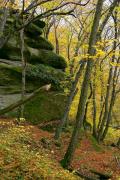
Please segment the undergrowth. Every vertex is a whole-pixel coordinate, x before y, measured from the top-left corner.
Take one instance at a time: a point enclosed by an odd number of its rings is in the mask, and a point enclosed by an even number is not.
[[[51,179],[71,180],[75,180],[78,178],[71,173],[70,173],[66,170],[62,169],[62,168],[58,163],[51,159],[50,160],[50,155],[42,148],[36,146],[35,142],[31,139],[31,136],[29,132],[29,129],[27,129],[23,126],[19,126],[15,127],[13,124],[13,127],[11,127],[3,133],[4,132],[0,133],[0,179],[11,180],[28,180],[35,179],[39,180],[44,179],[48,179],[53,180]]]

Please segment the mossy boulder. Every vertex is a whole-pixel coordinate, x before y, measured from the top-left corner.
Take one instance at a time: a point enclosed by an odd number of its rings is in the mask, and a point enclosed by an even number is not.
[[[26,36],[29,36],[27,37],[37,39],[39,35],[40,36],[42,33],[42,29],[33,23],[31,23],[25,28],[25,32]]]
[[[59,70],[57,70],[49,66],[41,65],[43,64],[36,65],[32,65],[28,64],[26,70],[26,91],[29,92],[30,92],[41,86],[45,84],[47,84],[51,83],[52,85],[52,89],[59,89],[63,88],[61,87],[62,81],[66,80],[65,79],[65,74],[63,71]],[[7,65],[0,65],[0,86],[6,86],[7,83],[7,90],[11,90],[7,92],[9,92],[9,93],[13,92],[11,93],[21,92],[22,67],[19,66],[19,67]]]
[[[21,50],[18,46],[17,48],[17,44],[16,47],[11,46],[10,47],[8,43],[7,45],[5,45],[3,49],[0,49],[0,58],[14,61],[21,61]],[[25,59],[29,59],[30,55],[29,51],[25,48],[24,55]]]
[[[53,46],[48,40],[41,36],[42,32],[42,30],[45,26],[45,22],[38,20],[36,20],[25,27],[24,42],[24,57],[27,62],[26,75],[26,91],[28,92],[32,91],[36,88],[41,86],[47,83],[51,83],[54,90],[55,89],[61,89],[61,84],[65,79],[65,74],[63,71],[66,67],[67,65],[65,59],[62,57],[53,52],[54,47]],[[6,88],[2,88],[1,92],[5,91],[5,93],[17,93],[21,92],[22,74],[22,68],[20,63],[21,61],[21,43],[20,34],[18,31],[14,31],[16,32],[12,35],[8,41],[0,51],[0,58],[2,58],[5,63],[0,64],[0,86]],[[7,18],[6,31],[10,31],[9,30],[13,25],[18,28],[21,26],[21,20],[20,20],[15,23],[14,13],[13,16]],[[8,64],[10,63],[11,65]]]
[[[37,82],[38,85],[42,83],[45,84],[51,83],[52,84],[54,89],[60,89],[62,88],[61,85],[63,81],[64,81],[66,76],[64,72],[60,70],[56,70],[56,69],[49,66],[46,66],[42,64],[38,64],[40,65],[35,65],[29,66],[27,67],[27,71],[26,73],[28,81],[29,79]]]
[[[57,69],[65,69],[67,66],[67,64],[65,60],[62,56],[60,56],[55,53],[51,51],[40,49],[40,50],[33,48],[28,48],[30,53],[30,61],[28,61],[32,64],[38,64],[40,63],[51,66]]]
[[[12,69],[6,66],[1,66],[0,64],[0,86],[3,86],[8,85],[6,86],[13,85],[17,85],[21,83],[21,73],[17,71],[13,68]]]
[[[51,50],[51,52],[54,48],[50,41],[49,41],[46,39],[40,36],[37,41],[34,39],[30,38],[26,38],[25,41],[28,46],[34,48],[39,49],[37,50],[42,49]]]
[[[26,27],[25,28],[25,35],[24,52],[24,56],[27,61],[28,62],[32,64],[42,64],[50,66],[55,68],[64,70],[65,69],[67,65],[65,59],[62,57],[53,52],[54,47],[53,46],[48,40],[41,36],[40,36],[42,32],[40,27],[44,28],[44,22],[42,25],[42,21],[38,21],[38,20],[33,23],[31,23]],[[13,36],[11,36],[7,43],[5,45],[1,50],[0,48],[0,58],[16,61],[21,61],[21,45],[20,34],[17,32],[15,32]],[[12,21],[9,22],[12,23]]]
[[[40,28],[42,28],[42,30],[45,26],[45,22],[38,19],[39,20],[35,20],[33,23]]]
[[[66,95],[61,93],[58,94],[58,91],[51,91],[49,92],[42,92],[39,94],[32,100],[25,104],[25,106],[24,117],[25,117],[27,121],[31,122],[33,124],[40,124],[40,123],[49,121],[54,120],[59,120],[62,116],[63,115],[66,102]],[[18,110],[17,110],[8,114],[8,116],[11,116],[16,117],[18,112]]]

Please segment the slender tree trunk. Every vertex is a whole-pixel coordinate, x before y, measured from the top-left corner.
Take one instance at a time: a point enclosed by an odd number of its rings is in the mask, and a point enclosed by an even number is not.
[[[102,134],[105,134],[104,128],[107,120],[108,121],[110,122],[111,119],[112,105],[113,107],[112,102],[113,100],[114,102],[114,95],[115,97],[114,92],[114,83],[113,86],[113,90],[112,94],[113,98],[112,96],[111,101],[110,98],[110,94],[111,90],[112,81],[114,81],[113,72],[113,67],[111,66],[110,68],[108,80],[107,87],[105,102],[105,110],[104,114],[100,127],[98,131],[98,138],[97,136],[98,142],[99,142],[104,139],[105,136]],[[118,36],[117,29],[117,25],[116,18],[114,18],[115,30],[115,38],[116,40]],[[117,43],[118,42],[114,41],[113,45],[113,49],[114,53],[116,51]],[[112,58],[112,62],[116,61],[115,60],[115,53]],[[109,100],[110,100],[110,107],[109,106]],[[116,69],[115,72],[114,77],[116,74]],[[117,13],[116,16],[117,18]]]
[[[97,135],[96,121],[96,112],[97,114],[96,105],[96,86],[95,82],[96,74],[96,67],[95,65],[94,73],[93,86],[93,135],[96,139]]]
[[[111,66],[109,73],[108,83],[107,84],[107,88],[105,100],[105,110],[103,118],[101,122],[100,129],[99,127],[98,134],[98,138],[97,136],[98,142],[100,142],[101,136],[103,132],[106,120],[108,118],[109,104],[110,93],[111,89],[112,75],[112,68]]]
[[[67,50],[67,55],[69,62],[71,59],[70,54],[70,50],[72,41],[73,33],[70,35],[68,35],[68,39]]]
[[[56,130],[55,134],[55,138],[56,140],[59,139],[60,136],[62,132],[62,129],[66,122],[70,109],[72,102],[76,93],[75,90],[76,92],[76,87],[79,79],[82,74],[85,64],[84,61],[80,66],[75,78],[74,82],[73,82],[71,90],[68,98],[66,107],[64,112],[63,117],[60,122],[60,124]]]
[[[104,140],[107,134],[109,127],[112,117],[112,113],[113,107],[115,103],[116,95],[116,87],[118,79],[117,76],[117,71],[118,67],[116,66],[114,71],[113,80],[113,88],[111,97],[109,110],[108,117],[107,119],[105,128],[101,138],[102,142]],[[119,65],[120,59],[119,57],[117,62]]]
[[[1,8],[2,13],[0,21],[0,47],[1,49],[4,45],[7,39],[8,38],[4,36],[4,32],[5,26],[9,12],[8,8],[4,7],[3,8],[2,10]]]
[[[57,27],[56,22],[54,17],[53,16],[54,20],[54,26],[55,40],[55,48],[56,54],[59,54],[59,42],[57,32]]]
[[[93,93],[92,90],[92,84],[90,82],[90,95],[89,96],[86,104],[84,117],[83,124],[84,129],[88,128],[86,127],[88,123],[87,120],[87,114],[90,101],[91,98]]]
[[[44,29],[44,35],[47,40],[49,38],[49,34],[51,29],[54,24],[54,20],[53,18],[50,23],[50,20],[48,17],[48,21]]]
[[[24,30],[23,28],[20,32],[21,42],[21,54],[22,68],[22,88],[21,97],[23,100],[25,96],[26,84],[26,60],[24,58]],[[24,104],[23,106],[22,104],[21,109],[20,117],[24,117]]]
[[[77,115],[76,119],[76,123],[74,128],[71,140],[63,160],[62,161],[63,166],[66,168],[68,168],[71,163],[76,147],[79,135],[80,129],[82,127],[83,121],[85,110],[86,103],[88,91],[89,83],[90,83],[90,79],[94,62],[93,63],[93,59],[89,59],[87,63],[87,66],[83,82],[81,90],[80,100],[79,102]],[[96,44],[97,37],[97,33],[99,25],[99,23],[101,15],[103,3],[103,0],[98,0],[96,8],[96,11],[92,28],[90,37],[89,44],[88,54],[91,56],[95,55],[95,50],[93,46]]]
[[[25,95],[26,87],[26,61],[24,55],[24,48],[25,50],[24,43],[24,29],[23,27],[20,31],[21,46],[21,54],[22,68],[22,86],[21,99],[24,99]],[[22,105],[21,108],[20,117],[22,117],[23,119],[24,115],[24,105]],[[23,0],[22,4],[23,3],[22,11],[24,11],[25,0]],[[22,14],[22,23],[24,26],[24,18]]]
[[[103,102],[100,113],[99,117],[99,121],[97,127],[97,133],[99,130],[102,122],[102,118],[104,110],[105,102]]]

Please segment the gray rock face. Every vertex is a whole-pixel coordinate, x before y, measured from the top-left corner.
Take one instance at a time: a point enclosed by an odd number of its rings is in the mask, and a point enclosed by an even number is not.
[[[16,101],[20,100],[21,96],[20,94],[9,94],[7,95],[0,95],[0,109],[2,109],[6,107],[12,103],[16,102]]]
[[[42,64],[46,65],[59,69],[63,70],[65,69],[67,64],[64,58],[58,55],[53,52],[54,47],[53,46],[48,40],[41,36],[42,32],[42,28],[39,27],[43,27],[42,21],[38,21],[37,19],[37,22],[32,23],[28,25],[25,29],[24,37],[25,43],[24,56],[28,63],[29,62],[31,64]],[[14,61],[21,61],[21,45],[20,34],[17,32],[15,32],[10,38],[3,48],[1,49],[0,50],[0,58],[9,60]]]
[[[21,94],[20,93],[18,94],[8,94],[4,95],[3,94],[1,95],[0,93],[0,109],[2,109],[16,102],[21,99]],[[31,94],[26,94],[26,96],[29,96]]]
[[[66,62],[64,58],[58,55],[53,52],[54,47],[53,46],[48,40],[41,36],[42,35],[42,31],[45,25],[46,24],[42,21],[38,20],[33,23],[29,24],[25,29],[25,44],[24,57],[29,65],[35,65],[36,67],[36,68],[32,68],[30,69],[37,71],[35,72],[27,72],[30,74],[27,80],[28,83],[33,84],[32,86],[38,82],[41,82],[41,86],[45,83],[52,83],[56,80],[56,76],[54,79],[54,74],[59,74],[58,68],[60,70],[64,70],[66,67]],[[18,90],[20,88],[21,78],[21,45],[20,34],[16,31],[10,38],[3,48],[1,49],[0,50],[0,86],[7,86],[9,90],[9,86],[18,86]],[[13,22],[12,18],[8,18],[6,28],[8,28]],[[38,79],[36,78],[37,76],[32,76],[30,77],[31,74],[36,74],[34,73],[38,72]],[[39,66],[39,72],[37,69],[37,65]],[[42,68],[44,67],[44,73],[42,69]],[[50,69],[48,72],[48,68]],[[15,90],[16,92],[16,87]]]
[[[24,56],[27,61],[26,82],[26,93],[31,92],[35,89],[47,83],[51,83],[54,85],[53,86],[59,82],[64,78],[64,73],[63,71],[66,67],[66,62],[64,58],[58,55],[53,52],[54,47],[53,46],[48,40],[41,36],[45,23],[42,21],[37,20],[33,23],[29,24],[25,29],[25,35],[24,33],[25,39],[25,45]],[[1,49],[0,50],[0,109],[1,109],[17,101],[21,98],[21,80],[22,76],[21,59],[21,45],[20,34],[16,31],[10,38],[3,48]],[[12,18],[8,18],[6,26],[6,29],[9,29],[10,25],[14,22]],[[19,26],[19,21],[18,24]]]

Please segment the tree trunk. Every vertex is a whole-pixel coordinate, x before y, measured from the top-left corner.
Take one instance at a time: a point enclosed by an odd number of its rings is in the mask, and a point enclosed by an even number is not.
[[[85,110],[86,103],[88,91],[90,80],[91,75],[92,71],[93,63],[94,65],[93,59],[88,59],[87,66],[83,82],[81,90],[80,100],[79,102],[77,115],[76,119],[76,123],[74,128],[71,140],[65,155],[64,158],[61,163],[62,163],[63,167],[68,168],[71,163],[76,147],[79,135],[80,129],[82,127],[83,121]],[[95,55],[95,50],[93,46],[96,44],[97,34],[98,29],[99,25],[99,23],[101,16],[102,8],[103,4],[103,0],[98,0],[97,6],[96,7],[96,11],[92,28],[90,37],[89,44],[88,54],[91,56]]]
[[[93,135],[96,139],[97,135],[96,122],[96,112],[97,114],[96,105],[96,87],[95,83],[96,73],[96,67],[95,65],[94,73],[93,86]]]
[[[87,101],[85,109],[84,119],[83,120],[83,124],[84,130],[88,129],[89,127],[86,126],[90,126],[90,124],[87,120],[87,115],[89,104],[91,98],[93,93],[92,90],[92,84],[90,82],[90,94]],[[90,129],[91,129],[91,128],[90,127]]]
[[[72,41],[73,33],[70,35],[68,35],[68,39],[67,50],[67,57],[70,62],[71,59],[70,54],[70,50]]]
[[[115,103],[116,95],[116,87],[118,79],[117,76],[117,71],[118,67],[116,66],[114,71],[113,80],[113,88],[111,97],[109,110],[108,117],[107,119],[105,128],[101,138],[102,142],[104,140],[107,134],[109,127],[112,117],[112,110]],[[119,56],[117,63],[119,64],[120,60],[120,58]]]
[[[24,99],[25,95],[26,85],[26,60],[24,58],[24,30],[23,28],[20,32],[21,42],[21,54],[22,68],[22,86],[21,99]],[[20,117],[22,117],[23,119],[24,115],[24,105],[22,105],[20,110],[21,112],[20,113]]]
[[[60,136],[62,132],[62,129],[66,122],[70,109],[71,105],[75,95],[75,90],[79,79],[82,74],[83,68],[84,70],[85,63],[83,62],[80,66],[75,78],[74,82],[73,82],[71,90],[68,98],[66,107],[64,112],[63,117],[60,122],[60,124],[56,130],[55,135],[55,139],[59,139]]]
[[[53,17],[54,21],[54,25],[55,39],[55,50],[56,54],[59,54],[59,42],[57,32],[57,27],[56,22],[54,16]]]
[[[100,127],[98,131],[98,136],[97,138],[98,142],[99,142],[104,139],[108,130],[109,124],[111,120],[111,116],[113,104],[115,100],[115,89],[116,85],[113,85],[116,83],[114,82],[117,74],[116,75],[117,71],[117,67],[115,68],[114,75],[113,74],[113,66],[110,67],[110,68],[108,80],[107,87],[105,102],[105,110],[104,114]],[[117,29],[117,23],[116,19],[117,17],[117,13],[115,19],[114,17],[115,31],[115,38],[116,40],[118,36]],[[114,41],[113,45],[113,49],[114,53],[116,51],[117,43],[118,42]],[[110,99],[111,83],[113,82],[112,88],[113,88],[111,96],[111,101]],[[112,62],[116,61],[115,60],[115,53],[112,58]],[[109,99],[110,101],[110,108],[109,105]],[[105,125],[106,123],[106,127],[104,130]],[[119,63],[119,59],[118,57],[118,61]]]
[[[4,8],[0,10],[3,11],[2,16],[1,14],[0,27],[0,47],[1,49],[4,45],[7,39],[7,36],[4,37],[4,32],[5,26],[7,19],[7,17],[9,13],[8,8],[4,7],[2,7]]]

